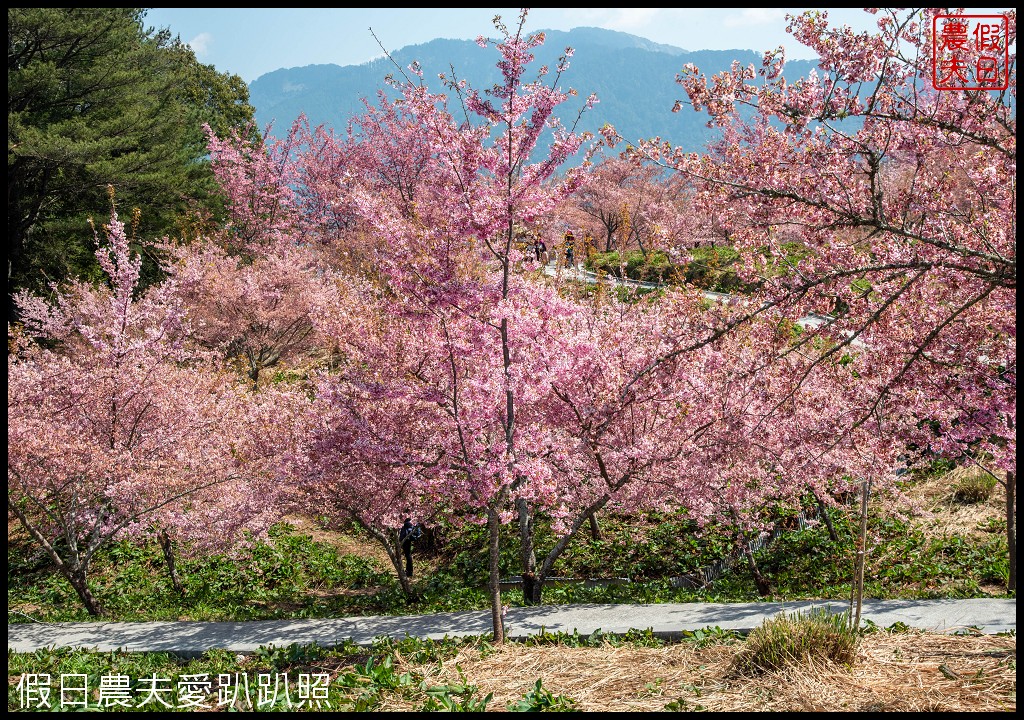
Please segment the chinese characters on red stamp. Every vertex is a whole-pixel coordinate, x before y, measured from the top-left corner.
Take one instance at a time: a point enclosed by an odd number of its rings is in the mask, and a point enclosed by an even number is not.
[[[939,90],[1002,90],[1008,88],[1009,66],[1008,23],[1006,15],[992,15],[940,14],[933,17],[932,52],[932,64],[933,86]]]

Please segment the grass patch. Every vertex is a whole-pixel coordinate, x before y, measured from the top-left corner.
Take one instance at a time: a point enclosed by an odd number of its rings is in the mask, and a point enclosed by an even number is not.
[[[735,656],[732,667],[738,673],[748,675],[777,671],[794,664],[804,664],[816,661],[827,661],[849,666],[854,663],[858,642],[858,632],[851,628],[848,613],[835,614],[821,608],[804,613],[781,614],[768,620],[751,632],[742,651]]]
[[[988,501],[997,484],[997,479],[990,474],[979,469],[964,471],[956,480],[952,492],[952,499],[957,503],[969,505],[982,503]]]

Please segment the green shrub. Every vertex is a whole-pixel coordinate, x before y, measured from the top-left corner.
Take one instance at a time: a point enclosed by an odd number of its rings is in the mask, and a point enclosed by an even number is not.
[[[646,255],[638,250],[627,252],[625,260],[625,274],[628,279],[650,282],[669,282],[675,277],[679,268],[673,264],[671,260],[664,251],[649,251]],[[622,273],[622,264],[618,250],[604,253],[594,253],[586,262],[587,267],[595,272],[599,271],[615,277],[620,277]]]
[[[735,269],[741,256],[736,249],[729,246],[697,247],[691,249],[689,259],[676,265],[664,251],[654,250],[645,254],[637,250],[629,251],[623,260],[618,251],[594,253],[585,261],[588,269],[621,278],[624,266],[626,277],[634,280],[671,283],[682,281],[703,289],[725,292],[746,292],[753,288],[740,279]]]
[[[617,273],[620,266],[619,253],[615,251],[600,253],[593,253],[587,260],[585,264],[589,268],[595,271],[602,271],[606,273]]]
[[[738,251],[728,246],[696,247],[690,250],[690,259],[685,265],[684,279],[687,283],[703,289],[724,292],[733,292],[747,290],[734,269],[740,257]]]
[[[798,612],[787,615],[783,613],[766,621],[762,625],[751,632],[744,647],[733,659],[733,669],[743,674],[753,675],[776,670],[813,659],[826,660],[850,666],[854,662],[858,641],[858,633],[850,627],[848,613],[834,614],[823,608],[816,608],[805,614]]]
[[[963,474],[954,485],[952,497],[954,501],[963,504],[975,504],[987,501],[990,497],[997,483],[996,478],[986,472],[980,470]]]

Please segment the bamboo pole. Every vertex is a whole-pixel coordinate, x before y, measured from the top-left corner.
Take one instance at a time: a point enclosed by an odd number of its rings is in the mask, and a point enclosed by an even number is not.
[[[854,588],[855,595],[855,615],[853,621],[853,629],[858,630],[862,612],[863,600],[867,528],[867,516],[868,502],[871,486],[871,479],[862,482],[861,491],[861,509],[860,528],[857,547],[857,555]],[[851,608],[851,614],[853,614],[854,608]]]

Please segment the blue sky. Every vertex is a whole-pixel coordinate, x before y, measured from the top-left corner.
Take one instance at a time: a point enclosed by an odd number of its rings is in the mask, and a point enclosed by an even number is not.
[[[146,26],[167,27],[193,48],[200,62],[214,65],[218,71],[238,74],[247,83],[272,70],[318,64],[359,65],[383,54],[374,34],[389,51],[439,38],[472,39],[479,35],[496,36],[491,19],[498,14],[510,28],[517,20],[519,9],[487,8],[353,8],[349,9],[275,8],[153,8],[146,14]],[[803,8],[774,9],[770,8],[584,8],[533,8],[527,16],[527,31],[546,29],[567,30],[582,26],[593,26],[626,32],[689,50],[716,49],[748,49],[762,52],[784,44],[788,59],[810,59],[814,55],[785,32],[785,14],[803,12]],[[827,10],[832,24],[849,24],[856,31],[874,30],[877,17],[856,8],[818,8]]]

